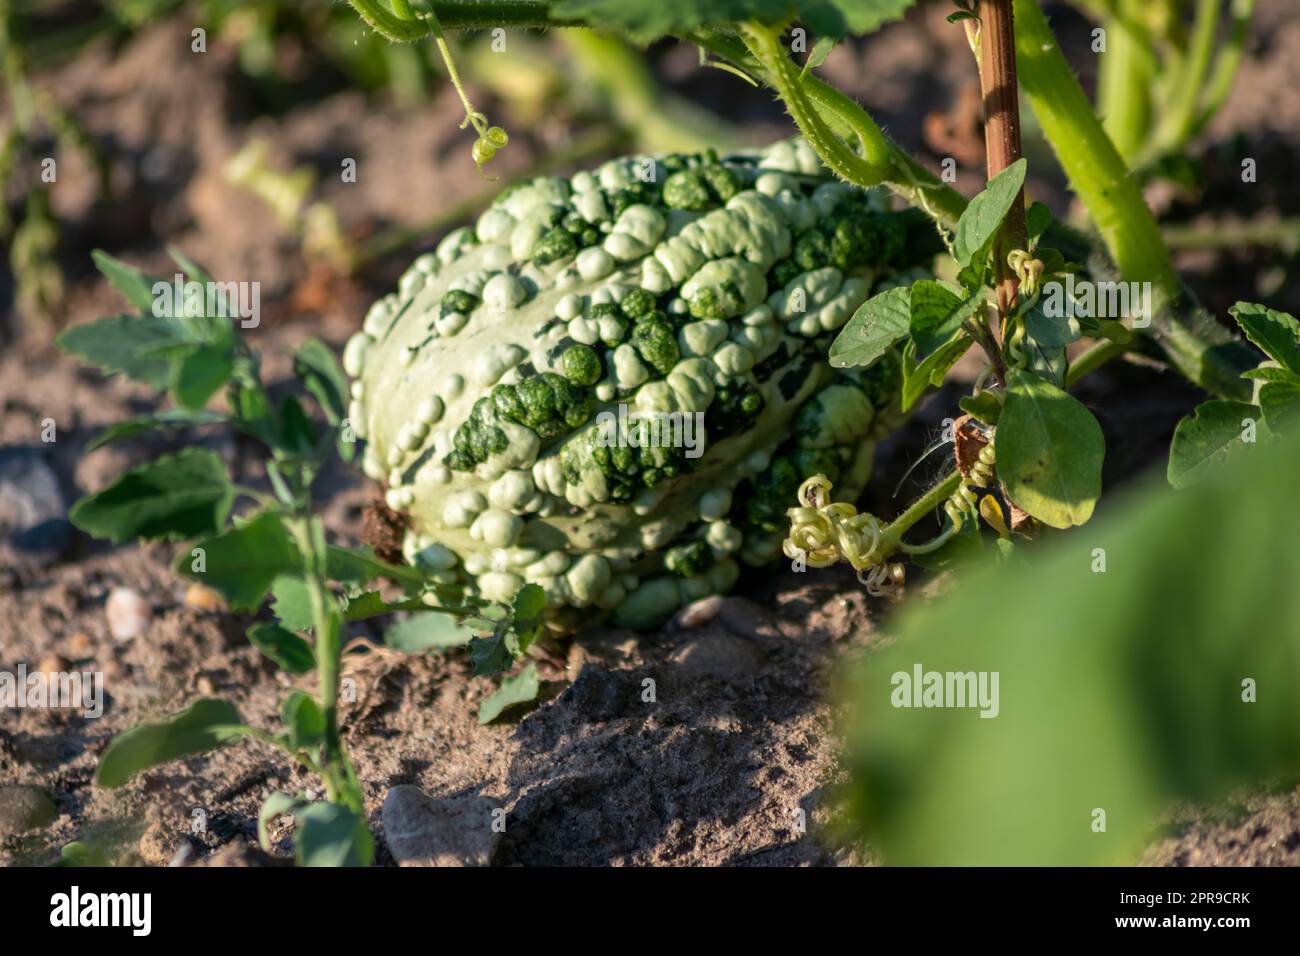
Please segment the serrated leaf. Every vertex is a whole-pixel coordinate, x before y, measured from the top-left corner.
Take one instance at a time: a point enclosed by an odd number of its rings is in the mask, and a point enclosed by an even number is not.
[[[1256,368],[1248,370],[1242,373],[1243,378],[1268,382],[1300,384],[1300,376],[1288,369],[1271,365],[1262,365]]]
[[[495,719],[506,709],[522,703],[530,702],[537,697],[540,686],[536,666],[530,662],[518,674],[503,680],[498,690],[481,703],[478,713],[478,722],[482,725],[489,723]]]
[[[1208,473],[1222,466],[1245,441],[1245,420],[1257,422],[1261,416],[1261,409],[1254,405],[1240,402],[1215,400],[1203,403],[1178,423],[1172,440],[1166,474],[1169,482],[1173,487],[1180,489],[1193,485]]]
[[[72,327],[59,334],[55,340],[60,348],[108,374],[120,373],[160,391],[167,389],[173,380],[175,362],[185,351],[199,345],[191,331],[170,318],[146,314],[139,317],[119,315]]]
[[[315,667],[314,651],[309,643],[300,636],[282,627],[267,623],[258,623],[249,628],[247,634],[250,641],[262,654],[288,672],[295,674],[307,673]]]
[[[933,280],[919,280],[911,287],[909,331],[919,359],[923,359],[946,346],[968,318],[974,315],[985,300],[984,289],[978,288],[963,296],[943,283]]]
[[[837,44],[836,38],[823,36],[816,41],[813,48],[808,54],[801,72],[801,76],[811,70],[816,69],[822,65]]]
[[[273,599],[271,609],[283,628],[292,631],[307,630],[313,626],[313,619],[309,594],[305,580],[300,573],[286,573],[276,577],[272,584],[271,591]]]
[[[516,594],[512,604],[514,640],[509,648],[513,657],[517,658],[526,653],[528,649],[541,632],[546,604],[545,591],[537,584],[530,583],[522,586]]]
[[[155,300],[153,289],[156,280],[147,275],[140,270],[100,250],[92,250],[92,259],[113,288],[121,294],[128,304],[144,313],[151,313]]]
[[[347,381],[331,349],[322,342],[314,338],[306,341],[296,352],[294,358],[294,372],[319,404],[330,423],[335,424],[343,418],[346,412],[348,391]]]
[[[122,785],[139,772],[184,756],[213,749],[242,734],[246,730],[235,707],[227,701],[218,699],[200,699],[177,716],[166,720],[141,724],[115,737],[102,754],[96,773],[96,784],[108,788],[114,788]]]
[[[466,645],[479,634],[478,629],[460,622],[452,615],[435,611],[429,611],[416,614],[391,626],[384,634],[384,645],[405,653],[418,654],[434,649],[442,649]]]
[[[953,337],[951,341],[917,364],[914,345],[909,343],[903,353],[903,364],[902,411],[908,411],[932,385],[941,384],[944,376],[969,349],[974,341],[963,330]]]
[[[168,430],[222,423],[226,420],[222,414],[201,410],[170,409],[151,415],[145,415],[123,421],[108,427],[85,445],[84,451],[88,453],[112,442],[156,430]]]
[[[228,344],[209,344],[193,348],[177,362],[175,374],[171,388],[179,404],[188,409],[195,410],[203,408],[214,394],[228,383],[234,370],[234,358],[232,350]]]
[[[1262,386],[1259,393],[1259,402],[1266,424],[1271,432],[1279,434],[1290,434],[1300,427],[1300,384],[1285,382],[1271,382]]]
[[[281,708],[281,718],[288,732],[289,745],[296,749],[308,749],[319,745],[324,738],[326,730],[326,720],[324,714],[316,700],[309,695],[299,690],[293,690],[285,699]]]
[[[1065,391],[1025,371],[1013,370],[1008,375],[1006,394],[996,436],[997,474],[1010,498],[1025,511],[1049,526],[1061,529],[1083,524],[1090,518],[1101,491],[1101,469],[1106,443],[1093,413]]]
[[[191,538],[216,531],[225,526],[235,495],[220,457],[205,449],[187,449],[175,455],[164,456],[128,471],[104,490],[80,499],[69,512],[69,518],[75,526],[96,537],[107,538],[117,545],[136,538]]]
[[[869,367],[908,335],[911,312],[910,287],[896,287],[875,296],[860,306],[832,343],[829,354],[829,362],[834,368]]]
[[[278,576],[301,570],[302,560],[296,547],[288,535],[278,514],[262,511],[247,522],[220,535],[197,542],[195,547],[203,550],[204,571],[196,571],[192,552],[181,554],[177,561],[177,572],[209,585],[221,593],[235,610],[255,611]]]
[[[1237,302],[1229,311],[1250,341],[1285,368],[1300,375],[1300,323],[1291,315],[1255,303]]]
[[[333,803],[317,802],[295,812],[297,826],[294,838],[297,865],[311,867],[368,866],[373,862],[374,847],[373,839],[362,816],[347,807]]]
[[[970,203],[958,221],[954,242],[954,253],[960,266],[966,267],[977,257],[986,252],[995,235],[1022,189],[1028,163],[1022,158],[1013,163],[996,176]]]

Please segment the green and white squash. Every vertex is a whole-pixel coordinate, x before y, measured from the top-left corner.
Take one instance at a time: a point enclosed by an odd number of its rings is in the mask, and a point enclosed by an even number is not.
[[[439,581],[467,583],[488,599],[507,602],[526,581],[540,584],[557,621],[594,620],[608,613],[626,627],[656,626],[684,603],[732,588],[743,564],[760,565],[779,557],[787,510],[803,477],[821,472],[835,480],[838,497],[851,500],[869,478],[874,439],[896,421],[899,364],[893,355],[864,373],[833,371],[824,360],[829,342],[862,302],[927,253],[913,254],[909,214],[890,212],[883,197],[832,181],[806,143],[796,140],[722,160],[711,154],[623,158],[566,178],[543,178],[505,191],[472,227],[455,230],[411,265],[395,292],[376,302],[345,350],[344,367],[353,378],[350,422],[365,443],[365,473],[386,485],[387,504],[411,519],[403,553]],[[681,447],[617,447],[609,443],[620,407],[625,417],[633,413],[703,414],[702,455]]]

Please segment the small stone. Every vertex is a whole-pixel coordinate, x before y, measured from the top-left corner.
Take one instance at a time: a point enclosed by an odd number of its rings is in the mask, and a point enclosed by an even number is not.
[[[702,626],[714,619],[722,608],[723,598],[717,595],[712,595],[690,603],[679,611],[674,620],[674,624],[677,629],[686,630],[694,629]]]
[[[400,785],[390,789],[383,804],[382,815],[385,841],[394,859],[403,867],[488,866],[502,834],[493,829],[495,804],[493,800],[476,794],[432,798],[413,785]]]
[[[143,634],[150,622],[152,610],[148,602],[134,590],[124,587],[117,587],[109,594],[106,604],[106,614],[110,633],[117,641],[128,640]]]
[[[69,638],[67,646],[68,651],[74,658],[79,659],[91,656],[94,647],[93,642],[89,635],[84,632],[77,632]]]
[[[35,448],[9,447],[0,449],[0,552],[11,549],[16,557],[35,561],[42,566],[54,563],[67,552],[73,540],[71,524],[66,520],[67,504],[55,473],[45,461],[43,453]],[[9,563],[0,558],[0,564]]]
[[[199,583],[191,583],[187,588],[184,598],[184,605],[201,611],[213,612],[222,610],[224,604],[221,594],[214,589]]]
[[[161,822],[154,822],[145,831],[138,843],[138,850],[142,860],[148,865],[161,866],[169,863],[175,854],[172,843],[171,835]]]
[[[41,659],[37,666],[37,671],[43,674],[49,675],[65,673],[69,670],[70,664],[66,659],[57,654],[50,654]]]
[[[207,674],[198,676],[195,686],[199,694],[205,697],[211,697],[217,692],[213,681]]]
[[[186,842],[180,846],[167,864],[168,867],[183,867],[192,863],[195,858],[195,853],[192,844]]]
[[[58,818],[57,806],[46,790],[40,786],[19,784],[0,787],[0,838],[42,828]]]

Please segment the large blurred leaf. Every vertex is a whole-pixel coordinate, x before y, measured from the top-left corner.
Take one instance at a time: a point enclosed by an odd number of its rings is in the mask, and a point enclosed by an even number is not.
[[[1294,504],[1295,475],[1300,474],[1300,445],[1291,440],[1242,456],[1186,492],[1150,480],[1102,519],[1021,563],[967,571],[956,591],[900,620],[901,641],[868,661],[852,682],[856,713],[850,729],[854,820],[893,864],[1096,864],[1130,860],[1174,800],[1215,798],[1239,783],[1300,771],[1300,511]],[[920,664],[926,671],[999,673],[999,716],[987,720],[971,709],[908,709],[891,706],[892,676]],[[1255,681],[1257,701],[1243,700],[1245,681]],[[1092,829],[1097,809],[1105,811],[1105,832]]]

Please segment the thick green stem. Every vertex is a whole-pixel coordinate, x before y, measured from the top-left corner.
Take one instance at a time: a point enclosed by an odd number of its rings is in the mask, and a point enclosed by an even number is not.
[[[1109,46],[1101,57],[1098,90],[1098,107],[1106,132],[1126,162],[1132,162],[1150,138],[1150,72],[1144,45],[1122,18],[1112,17],[1104,23]]]
[[[873,553],[881,561],[885,560],[898,550],[902,544],[902,538],[911,528],[940,506],[957,491],[963,477],[959,471],[954,471],[930,488],[882,531],[879,543]]]
[[[1093,111],[1087,97],[1067,63],[1036,0],[1014,0],[1020,85],[1075,192],[1081,197],[1123,280],[1152,284],[1152,333],[1173,363],[1188,378],[1225,397],[1240,395],[1240,366],[1226,332],[1209,324],[1193,328],[1178,312],[1188,306],[1171,259],[1153,215],[1145,204],[1137,179],[1133,177]]]
[[[865,111],[860,110],[852,129],[865,155],[860,157],[826,126],[811,100],[806,95],[799,73],[781,44],[779,30],[754,22],[740,24],[741,34],[749,51],[764,68],[799,129],[831,170],[845,180],[864,187],[870,187],[881,183],[889,173],[890,161],[889,150],[878,126]]]
[[[1189,49],[1178,76],[1171,103],[1157,133],[1157,141],[1161,148],[1170,149],[1179,147],[1193,135],[1200,113],[1201,94],[1209,72],[1218,23],[1222,9],[1222,0],[1199,0]]]

